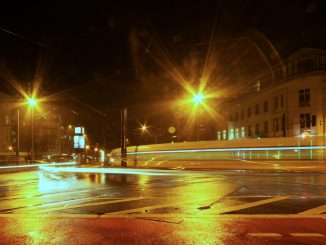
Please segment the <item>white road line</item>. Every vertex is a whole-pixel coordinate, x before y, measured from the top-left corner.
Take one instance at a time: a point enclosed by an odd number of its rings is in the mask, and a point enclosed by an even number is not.
[[[288,233],[292,236],[299,237],[324,237],[325,235],[318,233]]]
[[[260,218],[265,219],[269,218],[273,219],[277,218],[278,219],[308,219],[306,218],[318,219],[322,218],[326,219],[326,215],[297,215],[299,214],[291,215],[273,215],[275,214],[269,215],[252,215],[224,214],[220,215],[202,214],[203,213],[195,214],[175,214],[177,213],[169,214],[153,214],[149,213],[133,214],[106,214],[102,215],[94,214],[51,214],[29,213],[22,214],[20,213],[0,213],[0,218],[38,218],[36,217],[43,218],[51,217],[56,218],[116,218],[180,218],[185,219],[189,218],[192,219],[196,218],[200,219],[204,218],[217,219],[228,219],[232,218],[233,219],[237,218],[246,219],[258,219]]]
[[[300,213],[301,214],[321,214],[325,212],[326,212],[326,205],[324,205],[308,210],[305,211]]]
[[[210,196],[210,197],[201,198],[197,199],[187,200],[178,201],[171,203],[171,202],[163,204],[153,205],[145,207],[132,209],[114,212],[106,213],[109,214],[126,214],[130,213],[141,212],[147,210],[147,211],[150,210],[159,208],[172,207],[189,204],[205,201],[210,201],[214,199],[214,203],[215,202],[217,197]],[[235,186],[230,186],[229,189],[224,192],[226,193],[220,193],[221,196],[219,198],[221,199],[228,195],[228,194],[233,192],[239,187],[234,185]]]
[[[231,212],[253,207],[257,206],[274,202],[290,198],[290,196],[281,196],[279,197],[275,197],[262,200],[254,202],[252,202],[236,206],[231,207],[223,208],[219,210],[217,210],[219,214]]]
[[[145,207],[132,209],[120,211],[113,212],[107,213],[105,214],[127,214],[132,213],[145,211],[161,208],[178,206],[183,205],[190,204],[194,202],[198,202],[211,200],[214,198],[210,197],[208,198],[204,198],[195,200],[187,201],[184,200],[180,202],[167,203],[163,204],[153,205]]]
[[[278,233],[247,233],[247,235],[254,237],[281,237],[282,235]]]
[[[52,208],[41,210],[38,211],[43,213],[46,212],[60,211],[61,210],[77,208],[84,207],[96,206],[101,205],[117,203],[124,202],[139,200],[142,200],[146,198],[140,197],[134,197],[132,198],[128,198],[116,200],[106,201],[90,203],[75,205],[65,206]]]

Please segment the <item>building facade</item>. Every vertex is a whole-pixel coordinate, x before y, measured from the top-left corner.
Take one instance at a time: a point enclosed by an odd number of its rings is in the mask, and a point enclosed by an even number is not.
[[[12,109],[12,101],[10,97],[5,94],[1,92],[0,93],[0,153],[1,155],[5,155],[14,150],[14,147],[16,143],[16,137],[15,139],[16,129],[16,125],[14,112]]]
[[[16,156],[17,150],[17,143],[19,137],[19,154],[23,159],[23,156],[31,153],[32,147],[32,139],[33,141],[33,151],[34,159],[42,159],[44,155],[60,154],[62,153],[63,131],[62,120],[60,115],[43,106],[42,109],[36,110],[35,109],[33,114],[26,104],[20,102],[4,93],[0,92],[0,160],[7,161]],[[18,136],[17,125],[19,125],[19,134]]]
[[[315,136],[321,136],[325,135],[326,93],[326,50],[306,49],[302,49],[289,57],[280,67],[274,67],[274,74],[273,79],[267,79],[263,76],[249,84],[242,94],[233,98],[223,105],[223,111],[221,112],[226,122],[225,127],[217,129],[217,140],[231,140],[245,138],[290,137],[295,137],[308,135]]]

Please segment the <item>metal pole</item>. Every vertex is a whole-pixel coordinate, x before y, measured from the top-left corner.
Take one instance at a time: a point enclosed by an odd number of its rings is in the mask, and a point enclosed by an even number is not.
[[[31,133],[32,135],[31,139],[32,137],[31,142],[31,162],[33,161],[34,157],[33,155],[34,151],[34,136],[33,138],[34,134],[34,114],[33,116],[34,112],[32,111],[34,111],[33,107],[31,108],[32,112],[31,110],[32,114],[31,112],[32,116],[32,120],[31,118],[32,122],[31,120],[32,124],[32,129]]]
[[[326,135],[325,134],[325,130],[326,126],[325,125],[326,121],[325,118],[326,120],[325,116],[326,117],[325,113],[326,109],[326,98],[325,94],[326,90],[326,85],[324,81],[323,92],[323,133],[322,137],[323,141],[323,160],[325,160],[326,158],[326,154],[325,150],[326,152],[325,145],[325,139]]]
[[[16,137],[16,153],[17,163],[19,163],[19,159],[20,145],[20,113],[18,108],[17,110],[17,122]]]
[[[127,125],[127,108],[123,108],[125,109],[121,110],[121,167],[127,167],[127,154],[126,143]]]

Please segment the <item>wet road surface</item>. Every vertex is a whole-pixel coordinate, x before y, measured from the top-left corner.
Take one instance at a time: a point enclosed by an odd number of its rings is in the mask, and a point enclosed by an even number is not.
[[[97,169],[76,169],[73,173],[65,168],[49,168],[35,171],[1,174],[0,183],[0,199],[1,243],[8,244],[118,244],[285,244],[326,244],[326,175],[322,173],[266,172],[234,171],[187,171],[165,170],[127,170],[128,174],[109,174]]]

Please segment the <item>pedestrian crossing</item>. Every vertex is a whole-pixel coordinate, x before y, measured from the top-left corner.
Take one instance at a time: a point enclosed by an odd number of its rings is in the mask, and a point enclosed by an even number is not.
[[[95,215],[95,217],[104,216],[129,216],[164,217],[185,216],[194,217],[198,216],[221,217],[226,216],[247,217],[287,217],[291,216],[296,217],[317,217],[326,218],[326,196],[306,197],[305,198],[293,196],[237,196],[227,195],[223,197],[204,197],[200,199],[194,199],[190,197],[164,197],[158,196],[144,197],[140,196],[123,198],[119,197],[115,198],[108,198],[103,196],[82,198],[76,200],[64,201],[59,201],[45,204],[35,203],[27,206],[23,206],[10,209],[0,206],[0,216],[21,215],[31,215],[35,214],[42,215]],[[23,203],[25,201],[19,200]]]

